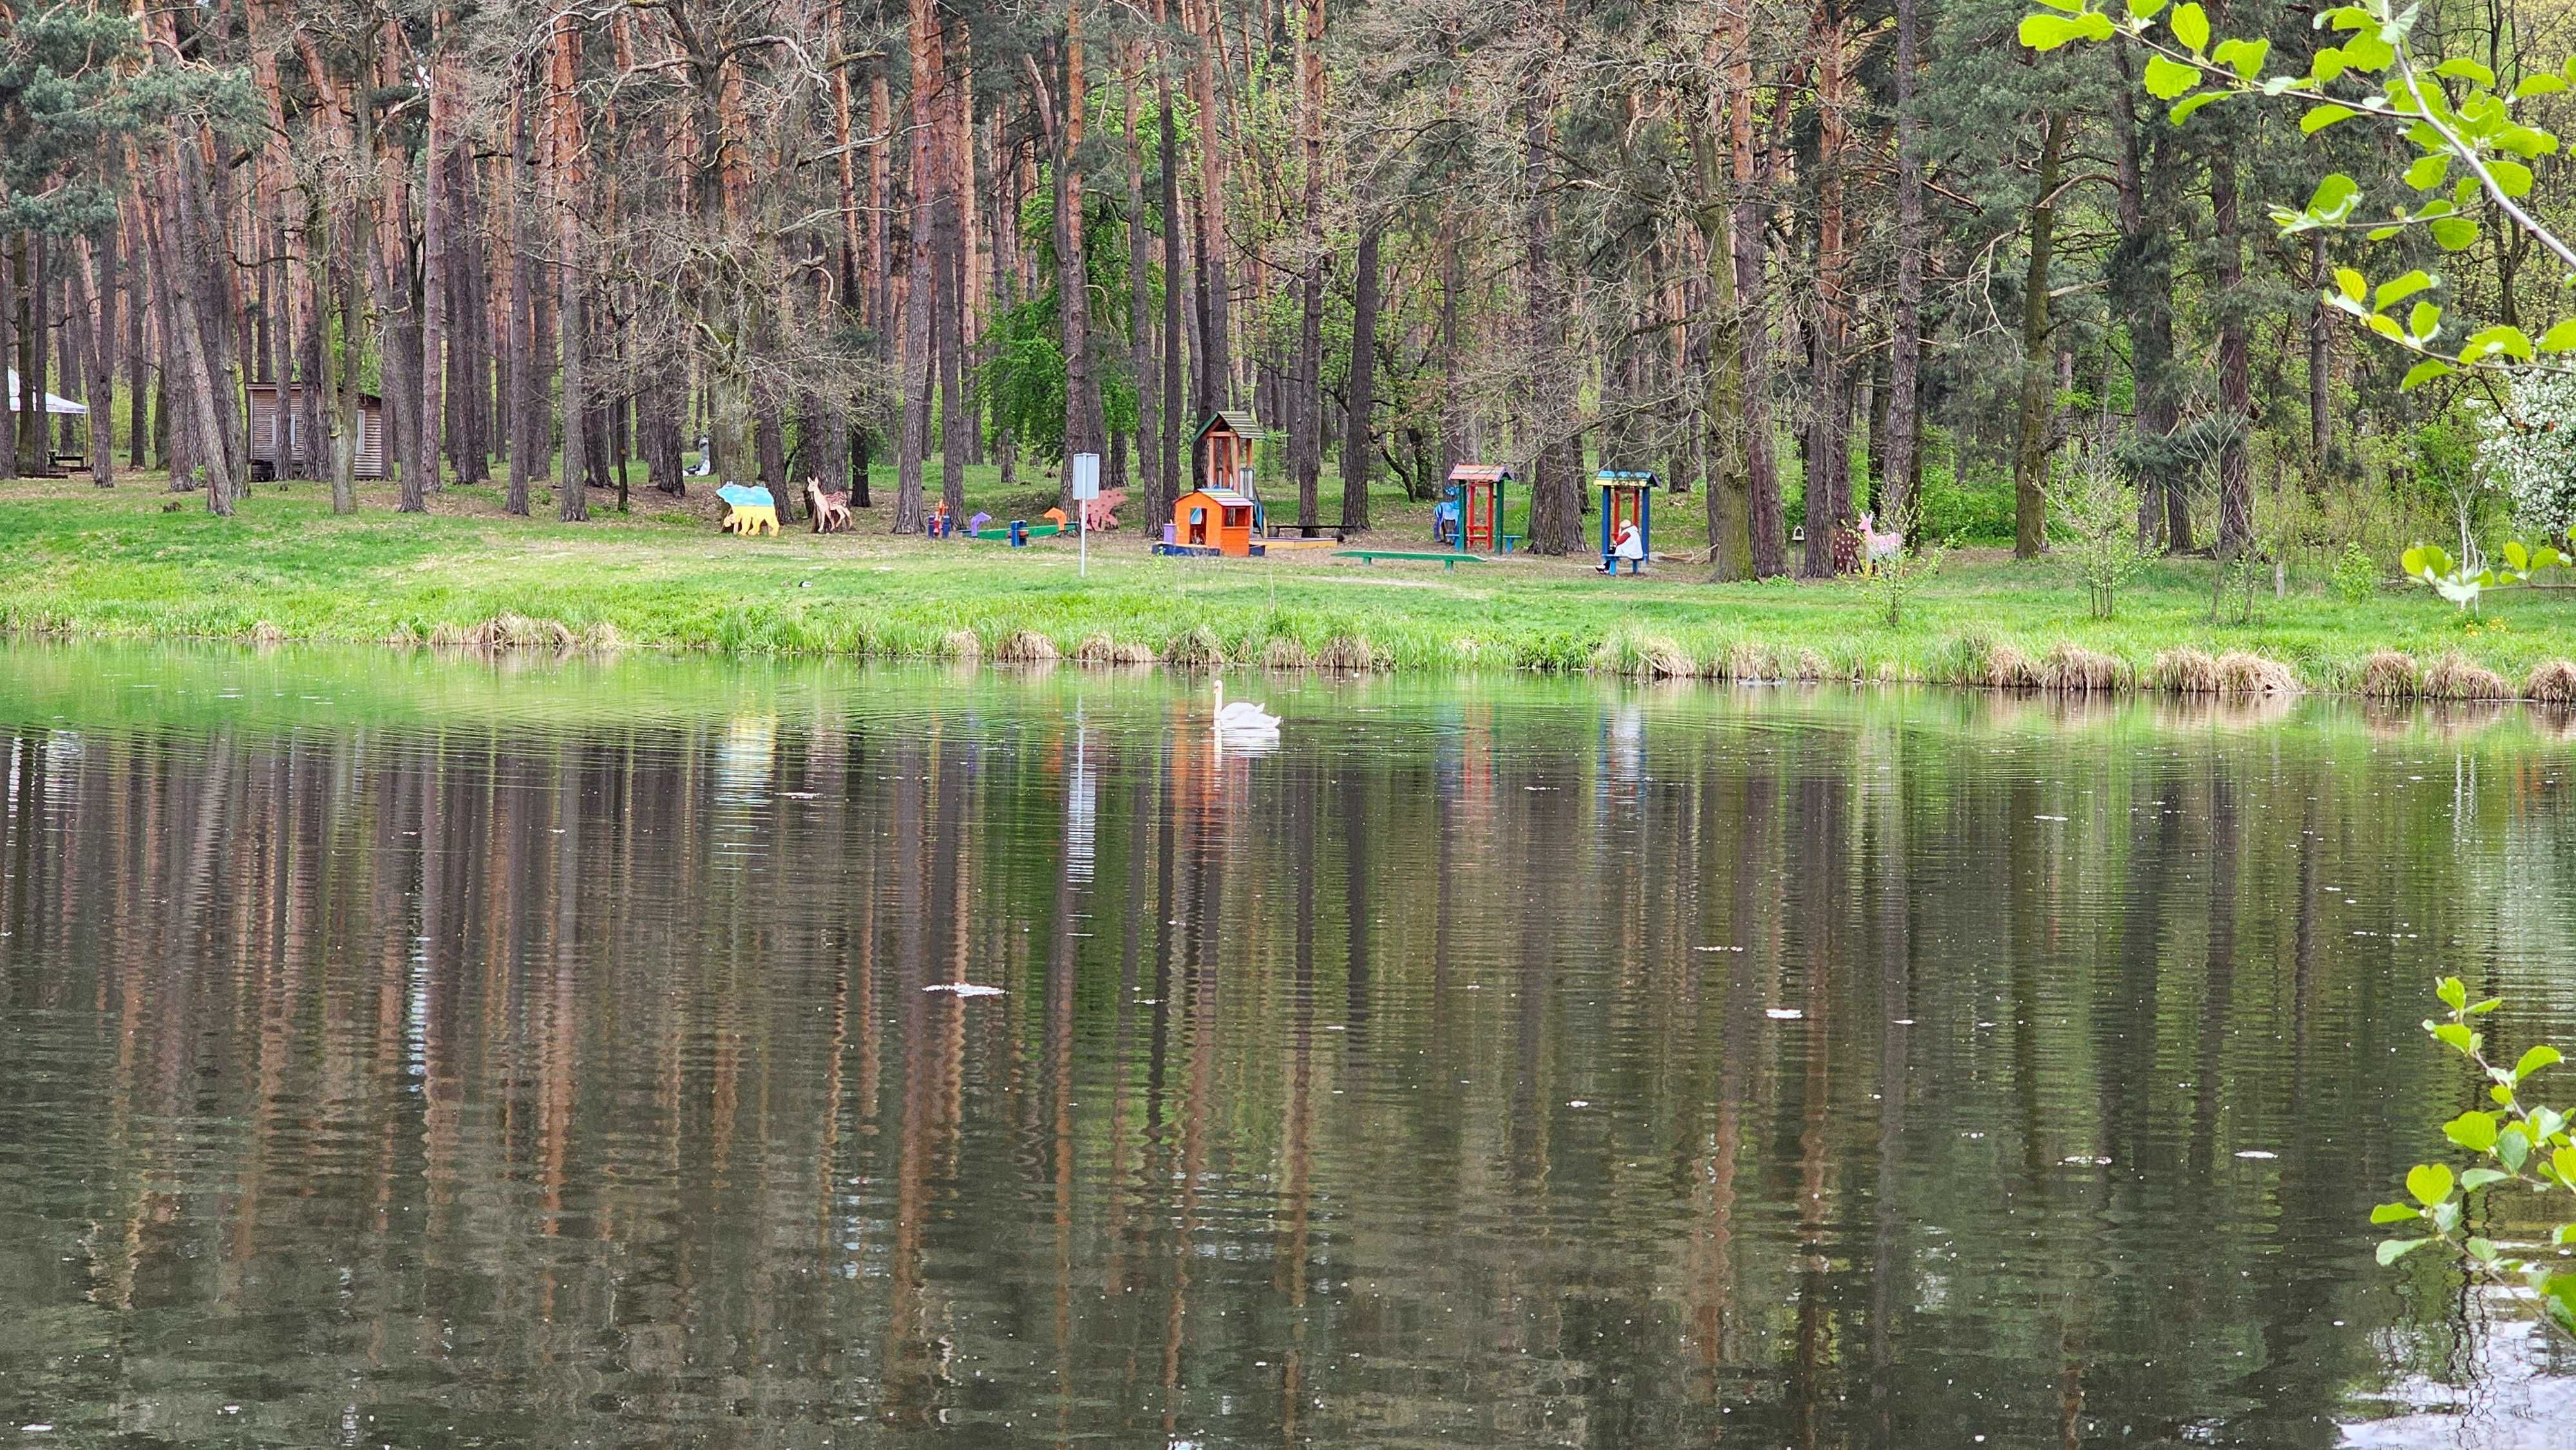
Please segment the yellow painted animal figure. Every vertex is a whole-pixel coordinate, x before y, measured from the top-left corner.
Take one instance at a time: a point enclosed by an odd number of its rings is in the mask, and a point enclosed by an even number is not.
[[[727,532],[747,537],[764,530],[774,537],[780,532],[774,497],[765,487],[728,484],[718,488],[718,496],[730,507],[721,527]]]

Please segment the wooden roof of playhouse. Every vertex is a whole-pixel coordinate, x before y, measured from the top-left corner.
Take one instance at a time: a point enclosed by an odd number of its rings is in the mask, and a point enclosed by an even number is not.
[[[1514,480],[1516,476],[1507,465],[1458,464],[1449,471],[1448,480],[1452,482],[1498,482]]]
[[[1222,410],[1209,416],[1193,436],[1194,443],[1221,428],[1225,431],[1248,441],[1259,441],[1267,436],[1266,431],[1249,412]]]
[[[1182,495],[1182,499],[1193,497],[1203,497],[1224,508],[1252,508],[1257,506],[1254,499],[1232,488],[1210,487],[1190,491]]]

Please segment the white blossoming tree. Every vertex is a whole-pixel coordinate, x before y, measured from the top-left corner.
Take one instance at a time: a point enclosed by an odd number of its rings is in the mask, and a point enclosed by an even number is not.
[[[2517,525],[2546,537],[2563,537],[2576,522],[2576,374],[2535,370],[2516,373],[2509,382],[2507,407],[2471,404],[2480,433],[2477,457],[2481,472],[2510,502]]]

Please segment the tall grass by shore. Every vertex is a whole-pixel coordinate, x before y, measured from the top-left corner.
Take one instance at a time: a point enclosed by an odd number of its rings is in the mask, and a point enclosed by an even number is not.
[[[1447,571],[1433,565],[1361,565],[1310,554],[1255,562],[1149,558],[1135,530],[1096,541],[1086,578],[1062,541],[1029,549],[887,538],[863,515],[860,534],[739,540],[715,534],[706,513],[645,494],[635,514],[574,527],[502,515],[490,490],[450,489],[430,515],[333,515],[313,485],[261,486],[232,521],[212,519],[153,487],[25,482],[0,490],[0,629],[67,637],[311,641],[484,649],[654,648],[919,659],[962,658],[1350,669],[1527,669],[1738,681],[1906,681],[2081,693],[2142,690],[2243,695],[2323,690],[2388,697],[2576,699],[2576,589],[2499,593],[2476,620],[2396,581],[2359,603],[2296,580],[2289,597],[2259,599],[2252,623],[2212,623],[2208,564],[2182,559],[2151,568],[2110,622],[2090,619],[2081,584],[2051,562],[1962,557],[1914,599],[1901,626],[1886,626],[1869,589],[1854,580],[1711,585],[1700,566],[1669,564],[1645,580],[1604,580],[1579,561],[1513,557]],[[1383,548],[1424,549],[1427,522],[1397,513],[1374,540]]]

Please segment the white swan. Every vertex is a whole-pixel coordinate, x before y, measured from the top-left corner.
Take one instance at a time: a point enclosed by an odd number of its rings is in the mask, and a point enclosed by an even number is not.
[[[1269,713],[1256,703],[1238,701],[1230,706],[1224,701],[1221,678],[1213,683],[1215,708],[1212,727],[1221,734],[1238,735],[1276,735],[1280,722],[1279,717]]]

